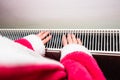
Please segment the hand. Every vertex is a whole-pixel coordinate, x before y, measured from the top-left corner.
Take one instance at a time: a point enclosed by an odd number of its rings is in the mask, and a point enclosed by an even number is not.
[[[41,41],[42,39],[43,44],[46,44],[52,37],[50,34],[49,36],[47,35],[51,32],[45,31],[47,32],[43,31],[39,33],[38,32],[37,36],[40,37]]]
[[[73,34],[68,34],[67,37],[64,35],[63,34],[62,41],[63,46],[65,46],[69,44],[74,44],[72,43],[82,45],[81,40],[79,38],[75,38],[75,35]]]

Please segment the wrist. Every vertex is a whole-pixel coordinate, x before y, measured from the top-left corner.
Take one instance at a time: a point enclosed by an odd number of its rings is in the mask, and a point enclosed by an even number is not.
[[[41,55],[44,55],[45,53],[45,47],[42,41],[38,36],[34,35],[30,35],[23,38],[27,40],[28,40],[32,46],[35,52]]]

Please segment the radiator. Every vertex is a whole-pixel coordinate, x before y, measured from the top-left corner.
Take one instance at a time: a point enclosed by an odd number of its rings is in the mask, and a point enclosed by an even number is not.
[[[118,29],[109,29],[111,30],[107,29],[103,30],[104,29],[1,29],[0,32],[1,35],[4,36],[5,36],[13,40],[21,38],[30,34],[37,34],[38,32],[45,31],[50,31],[50,35],[52,35],[52,39],[45,45],[47,53],[48,52],[60,52],[62,47],[63,47],[62,43],[61,42],[62,36],[63,34],[66,35],[69,33],[71,33],[75,35],[76,37],[81,39],[82,43],[92,54],[97,55],[115,55],[113,56],[117,55],[117,57],[120,53],[120,30]]]

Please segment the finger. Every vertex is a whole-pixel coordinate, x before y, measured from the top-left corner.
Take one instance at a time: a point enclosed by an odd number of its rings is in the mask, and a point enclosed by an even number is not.
[[[46,32],[42,31],[37,35],[40,36]]]
[[[41,39],[43,39],[51,32],[46,31],[48,32],[45,32],[42,34],[40,36]]]
[[[72,39],[73,43],[76,43],[77,45],[77,41],[74,34],[72,34]]]
[[[67,40],[64,34],[62,37],[62,42],[63,46],[66,46],[67,44]]]
[[[43,41],[43,44],[45,44],[53,37],[50,35],[41,41]]]
[[[82,45],[82,43],[80,39],[78,37],[77,39],[77,43],[80,45]]]
[[[68,34],[67,37],[67,41],[70,45],[72,42],[71,34]]]

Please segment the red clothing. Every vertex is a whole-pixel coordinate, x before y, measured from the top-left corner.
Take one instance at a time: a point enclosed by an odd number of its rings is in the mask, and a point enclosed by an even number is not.
[[[12,55],[16,54],[15,58],[16,57],[18,58],[14,59],[17,61],[15,62],[10,62],[8,61],[10,60],[6,59],[1,60],[0,58],[0,80],[35,80],[106,80],[104,76],[97,63],[93,57],[86,53],[86,51],[75,51],[68,53],[67,53],[63,56],[61,58],[60,62],[55,61],[50,59],[47,59],[40,55],[41,56],[37,55],[37,56],[33,54],[29,56],[28,53],[24,53],[28,48],[34,51],[34,53],[37,49],[34,48],[32,43],[28,40],[25,38],[17,40],[15,42],[9,41],[16,46],[20,46],[19,49],[21,50],[22,47],[23,51],[24,52],[20,52],[20,53],[16,50],[19,54],[19,55],[13,51],[14,54]],[[1,63],[5,61],[2,60],[9,60],[4,63]],[[11,66],[7,65],[10,63],[13,65]],[[22,44],[23,46],[19,45],[18,43]],[[23,49],[23,48],[24,46],[28,47]],[[27,60],[26,57],[29,58]],[[1,45],[0,49],[2,47]],[[29,51],[30,50],[26,51],[29,52]],[[2,56],[1,53],[0,56]],[[23,56],[23,57],[20,56],[24,55]],[[6,55],[5,58],[7,58]],[[5,47],[7,46],[2,46]],[[34,56],[35,58],[32,57]],[[5,42],[4,40],[3,42]],[[15,48],[17,49],[19,48]],[[6,52],[5,54],[7,54]],[[12,56],[11,54],[10,56]],[[9,52],[9,49],[8,50]],[[8,57],[9,59],[9,56]]]

